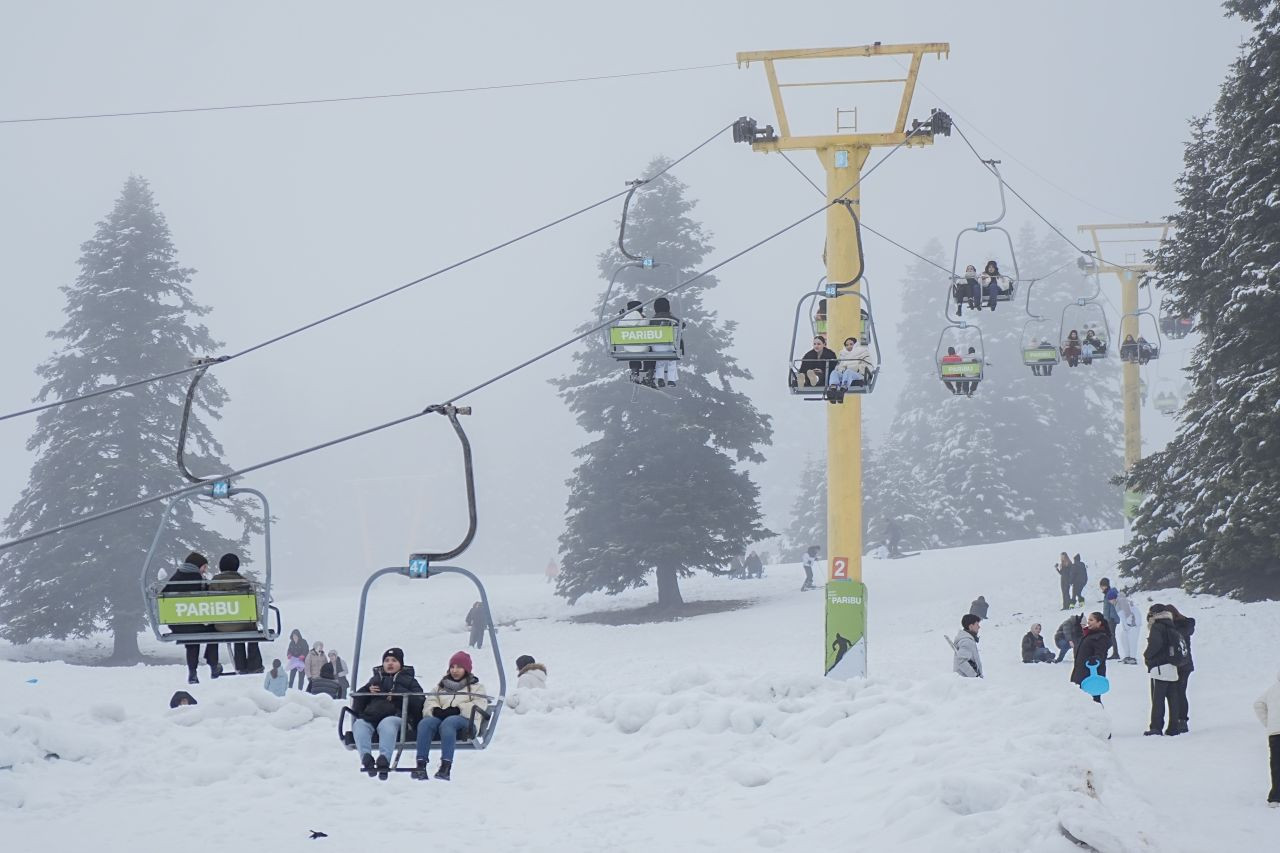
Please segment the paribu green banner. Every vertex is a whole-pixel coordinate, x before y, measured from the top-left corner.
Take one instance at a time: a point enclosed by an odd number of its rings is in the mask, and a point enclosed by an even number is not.
[[[661,325],[614,326],[610,328],[610,343],[615,346],[630,345],[673,344],[675,339],[675,326],[663,324]]]
[[[1145,498],[1145,494],[1137,491],[1126,490],[1124,494],[1123,513],[1124,517],[1131,521],[1135,518],[1140,505]]]
[[[1058,351],[1054,348],[1038,348],[1027,348],[1023,350],[1023,355],[1024,361],[1049,362],[1053,362],[1058,360]]]
[[[189,595],[162,595],[158,600],[159,623],[169,625],[202,624],[229,622],[257,622],[257,601],[255,595],[238,593],[202,593]]]
[[[943,377],[948,378],[958,377],[961,378],[980,375],[982,371],[982,365],[978,362],[975,361],[971,362],[945,362],[941,364],[941,372]]]
[[[867,671],[866,627],[866,586],[862,582],[850,580],[828,580],[825,589],[826,596],[825,621],[826,628],[825,673],[828,677],[843,679],[866,677]]]

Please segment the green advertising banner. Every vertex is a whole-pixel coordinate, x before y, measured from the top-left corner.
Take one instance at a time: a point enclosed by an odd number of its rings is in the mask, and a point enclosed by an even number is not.
[[[1127,520],[1131,521],[1135,518],[1139,506],[1145,498],[1145,494],[1136,491],[1126,490],[1124,494],[1123,515]]]
[[[829,677],[841,679],[864,678],[867,673],[866,624],[866,585],[859,581],[832,579],[826,584],[825,623],[826,627],[825,674]]]
[[[238,593],[207,593],[196,595],[180,595],[160,596],[158,602],[159,623],[169,625],[202,624],[229,622],[257,622],[257,601],[255,595]]]
[[[673,344],[675,340],[675,326],[663,324],[650,326],[614,326],[610,328],[610,341],[613,346],[667,344]]]

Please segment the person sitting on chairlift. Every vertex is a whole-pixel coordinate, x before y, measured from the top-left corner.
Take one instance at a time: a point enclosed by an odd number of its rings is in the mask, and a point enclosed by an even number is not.
[[[431,742],[438,737],[441,745],[441,761],[434,778],[447,781],[451,779],[451,769],[458,737],[475,737],[479,711],[486,710],[488,703],[484,688],[477,677],[472,674],[472,659],[465,651],[458,651],[450,658],[447,672],[436,685],[427,708],[428,714],[419,725],[417,735],[416,767],[412,773],[414,779],[425,780],[429,777],[427,767]]]
[[[208,559],[198,552],[191,552],[183,563],[169,579],[162,591],[163,594],[179,594],[205,591],[208,587],[204,580],[203,571],[208,567]],[[200,644],[196,643],[184,644],[188,671],[188,684],[199,684],[197,673]],[[210,669],[210,678],[217,678],[223,672],[219,660],[217,643],[206,643],[204,658]],[[190,633],[204,633],[210,630],[209,625],[174,625],[170,629],[173,634]]]
[[[1136,342],[1137,346],[1137,356],[1139,365],[1145,365],[1153,358],[1158,358],[1158,349],[1148,341],[1141,335],[1139,335]]]
[[[1079,337],[1077,330],[1073,329],[1069,333],[1066,340],[1061,348],[1061,355],[1067,362],[1069,366],[1073,368],[1077,366],[1082,352]]]
[[[625,309],[619,312],[621,317],[615,325],[622,326],[640,326],[646,324],[642,303],[638,300],[629,300]],[[632,360],[628,362],[631,381],[643,384],[653,384],[653,362],[646,362],[639,360]],[[649,351],[649,347],[644,345],[626,345],[619,348],[624,352],[633,353],[645,353]]]
[[[421,685],[415,680],[413,667],[405,666],[403,649],[393,646],[384,653],[381,666],[374,667],[372,677],[354,696],[352,706],[356,719],[353,725],[354,737],[362,768],[371,778],[376,774],[384,782],[388,777],[391,759],[398,743],[402,722],[407,722],[407,729],[411,730],[420,721],[424,701]],[[402,703],[406,700],[396,697],[408,694],[408,721],[402,720]],[[377,731],[379,755],[375,763],[372,753],[372,737]]]
[[[223,554],[219,561],[219,573],[214,576],[209,583],[209,589],[216,591],[255,594],[253,583],[239,571],[241,563],[239,557],[233,553]],[[262,674],[265,670],[258,641],[238,641],[233,643],[233,659],[237,674]],[[216,630],[226,632],[253,632],[258,630],[258,626],[250,621],[243,623],[217,623]]]
[[[977,380],[968,380],[962,383],[962,393],[971,398],[978,384]],[[963,359],[964,363],[978,363],[982,360],[977,353],[975,348],[971,346],[968,349],[967,353]]]
[[[1010,280],[1001,274],[996,260],[989,260],[986,265],[982,274],[978,279],[982,292],[986,294],[988,308],[994,312],[998,297],[1005,294],[1010,290],[1011,284]]]
[[[956,351],[954,346],[949,346],[946,354],[941,358],[942,365],[962,363],[964,360]],[[961,392],[961,382],[953,379],[948,379],[943,382],[953,395],[959,395]],[[945,367],[942,374],[946,376]]]
[[[1119,352],[1122,361],[1128,363],[1136,363],[1139,359],[1139,347],[1132,334],[1127,334],[1121,343]]]
[[[1053,363],[1046,362],[1032,365],[1033,375],[1042,376],[1048,376],[1052,374]],[[1053,346],[1047,339],[1041,338],[1036,348],[1052,350]]]
[[[1106,348],[1105,342],[1097,336],[1094,330],[1087,327],[1085,337],[1081,344],[1081,361],[1086,365],[1090,365],[1094,357],[1101,357],[1105,354]]]
[[[804,354],[795,380],[798,386],[826,387],[828,380],[828,376],[832,366],[830,362],[837,362],[837,355],[827,347],[825,339],[821,336],[815,336],[813,340],[813,348]]]
[[[657,387],[675,386],[678,380],[679,366],[679,359],[664,359],[654,361]],[[654,300],[652,320],[657,324],[683,327],[682,322],[672,313],[669,300],[663,296]],[[652,352],[675,352],[675,344],[655,344],[650,347]],[[680,336],[680,356],[684,354],[683,336]]]

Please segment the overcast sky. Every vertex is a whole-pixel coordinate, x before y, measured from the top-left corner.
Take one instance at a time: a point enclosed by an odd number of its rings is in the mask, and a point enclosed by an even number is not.
[[[0,119],[374,94],[726,64],[684,73],[514,90],[197,114],[0,125],[0,266],[5,322],[0,341],[0,410],[21,407],[39,387],[32,369],[54,350],[44,334],[62,324],[62,286],[73,281],[80,248],[133,172],[149,179],[200,301],[216,309],[206,321],[230,352],[431,270],[618,190],[657,154],[679,155],[741,114],[775,122],[762,67],[733,68],[736,51],[948,40],[950,59],[925,58],[911,117],[944,105],[986,156],[1001,158],[1007,179],[1069,233],[1082,222],[1159,218],[1171,212],[1188,117],[1208,110],[1246,29],[1211,2],[809,2],[487,3],[20,3],[0,2]],[[600,298],[595,256],[613,240],[619,207],[612,205],[328,326],[217,369],[232,398],[218,431],[237,467],[424,407],[567,336]],[[252,483],[271,494],[279,515],[277,576],[282,586],[402,562],[408,550],[452,546],[465,522],[457,449],[443,419],[421,422],[263,472]],[[584,438],[545,380],[567,369],[563,354],[474,396],[471,423],[480,475],[481,531],[467,564],[484,571],[539,571],[556,548],[572,451]],[[749,392],[775,419],[777,452],[759,473],[770,524],[783,526],[805,445],[822,442],[822,407],[790,400],[781,384],[794,300],[821,275],[821,217],[717,273],[723,283],[707,302],[740,324],[735,351],[757,378]],[[957,230],[994,211],[994,185],[956,136],[927,149],[901,151],[863,185],[865,222],[913,248],[936,236],[949,246]],[[779,157],[756,154],[724,137],[678,168],[722,258],[812,209],[821,200]],[[896,282],[910,257],[869,235],[866,273],[879,288],[877,326],[890,334],[897,319]],[[0,508],[6,511],[27,480],[31,418],[0,424]],[[860,106],[859,130],[875,130],[877,94],[860,87],[803,94],[816,130],[827,131],[836,107]],[[886,362],[881,389],[863,408],[874,434],[892,418],[895,376]],[[832,77],[897,77],[892,66],[850,59]],[[802,153],[795,160],[817,179],[816,157]],[[1014,203],[1011,230],[1028,216]]]

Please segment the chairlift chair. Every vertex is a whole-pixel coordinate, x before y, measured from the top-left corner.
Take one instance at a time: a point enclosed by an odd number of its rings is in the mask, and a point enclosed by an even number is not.
[[[1031,319],[1024,326],[1021,338],[1021,352],[1024,365],[1032,368],[1036,375],[1051,375],[1042,368],[1051,368],[1060,362],[1058,347],[1053,342],[1053,331],[1051,322],[1043,319]]]
[[[1107,358],[1113,351],[1113,342],[1105,312],[1101,305],[1089,299],[1081,298],[1063,308],[1059,329],[1059,344],[1062,357],[1070,363],[1073,357],[1088,362],[1092,360]],[[1086,341],[1094,340],[1102,346],[1086,347]],[[1074,339],[1070,338],[1072,331],[1078,336]],[[1089,338],[1089,332],[1093,332],[1093,339]],[[1074,357],[1070,350],[1076,350]]]
[[[375,582],[388,575],[397,574],[416,582],[425,582],[444,574],[458,574],[472,581],[478,593],[499,685],[498,694],[482,696],[490,703],[486,709],[477,709],[471,721],[473,727],[459,735],[456,748],[460,750],[485,750],[492,744],[507,693],[507,680],[485,586],[476,575],[462,567],[441,564],[459,556],[470,546],[476,532],[477,518],[471,445],[458,420],[458,415],[470,415],[470,408],[447,405],[434,408],[448,418],[462,446],[469,517],[469,527],[460,544],[448,552],[410,554],[407,565],[383,568],[372,573],[364,584],[360,600],[351,669],[354,679],[359,677],[369,592]],[[400,715],[401,725],[390,770],[397,772],[410,772],[410,767],[400,768],[399,763],[404,750],[416,751],[416,728],[409,725],[408,702],[415,696],[427,698],[438,695],[430,690],[420,694],[393,694],[401,699]],[[340,711],[337,734],[340,742],[348,750],[355,750],[354,722],[357,718],[353,707],[346,706]],[[377,747],[377,735],[375,730],[373,744]],[[376,695],[352,693],[351,696]]]
[[[1005,236],[1009,253],[1009,261],[1013,268],[1013,277],[1002,272],[1000,276],[1008,285],[1007,289],[1000,287],[997,279],[996,302],[1008,302],[1015,298],[1020,277],[1014,244],[1010,232],[999,224],[1005,217],[1007,209],[1004,191],[1005,184],[997,167],[998,161],[982,161],[997,180],[1000,194],[1001,212],[996,218],[986,221],[978,221],[974,226],[962,229],[957,235],[954,247],[951,274],[951,295],[957,305],[961,304],[970,297],[965,291],[965,277],[957,272],[959,268],[961,240],[967,232],[984,233],[991,231],[999,231]],[[979,277],[985,274],[986,260],[981,265],[973,264]],[[979,304],[985,304],[989,298],[983,291]]]
[[[875,328],[869,293],[841,290],[834,286],[802,295],[797,304],[789,362],[788,387],[791,394],[813,400],[827,400],[834,403],[842,402],[845,394],[867,395],[874,391],[881,365],[881,352]],[[855,294],[865,307],[860,308],[861,332],[856,338],[865,345],[869,344],[870,354],[866,364],[854,366],[861,375],[861,381],[844,386],[833,386],[831,380],[844,372],[840,369],[839,353],[843,350],[843,343],[832,346],[833,342],[817,331],[812,319],[817,312],[806,311],[806,303],[813,305],[820,296],[825,301]],[[821,367],[821,385],[800,384],[799,377],[803,371],[804,359],[797,355],[802,344],[799,338],[802,311],[811,318],[811,328],[815,328],[813,337],[823,337],[829,349],[837,354],[837,360],[823,363]]]
[[[971,396],[984,376],[985,350],[981,329],[977,325],[962,322],[947,325],[940,334],[935,354],[939,378],[953,394]],[[976,351],[972,354],[968,353],[969,348]]]
[[[201,358],[187,392],[179,433],[176,459],[180,471],[190,482],[207,484],[207,490],[176,497],[167,502],[145,558],[141,574],[141,589],[145,613],[155,638],[160,641],[185,644],[239,642],[271,642],[281,634],[281,617],[272,597],[271,510],[266,496],[256,489],[232,486],[231,480],[219,478],[201,478],[189,472],[185,460],[185,444],[196,387],[209,367],[223,359]],[[246,577],[244,581],[218,588],[203,581],[183,582],[157,578],[152,568],[162,535],[167,528],[173,511],[181,501],[192,499],[221,503],[240,495],[254,496],[261,505],[264,536],[262,579]]]

